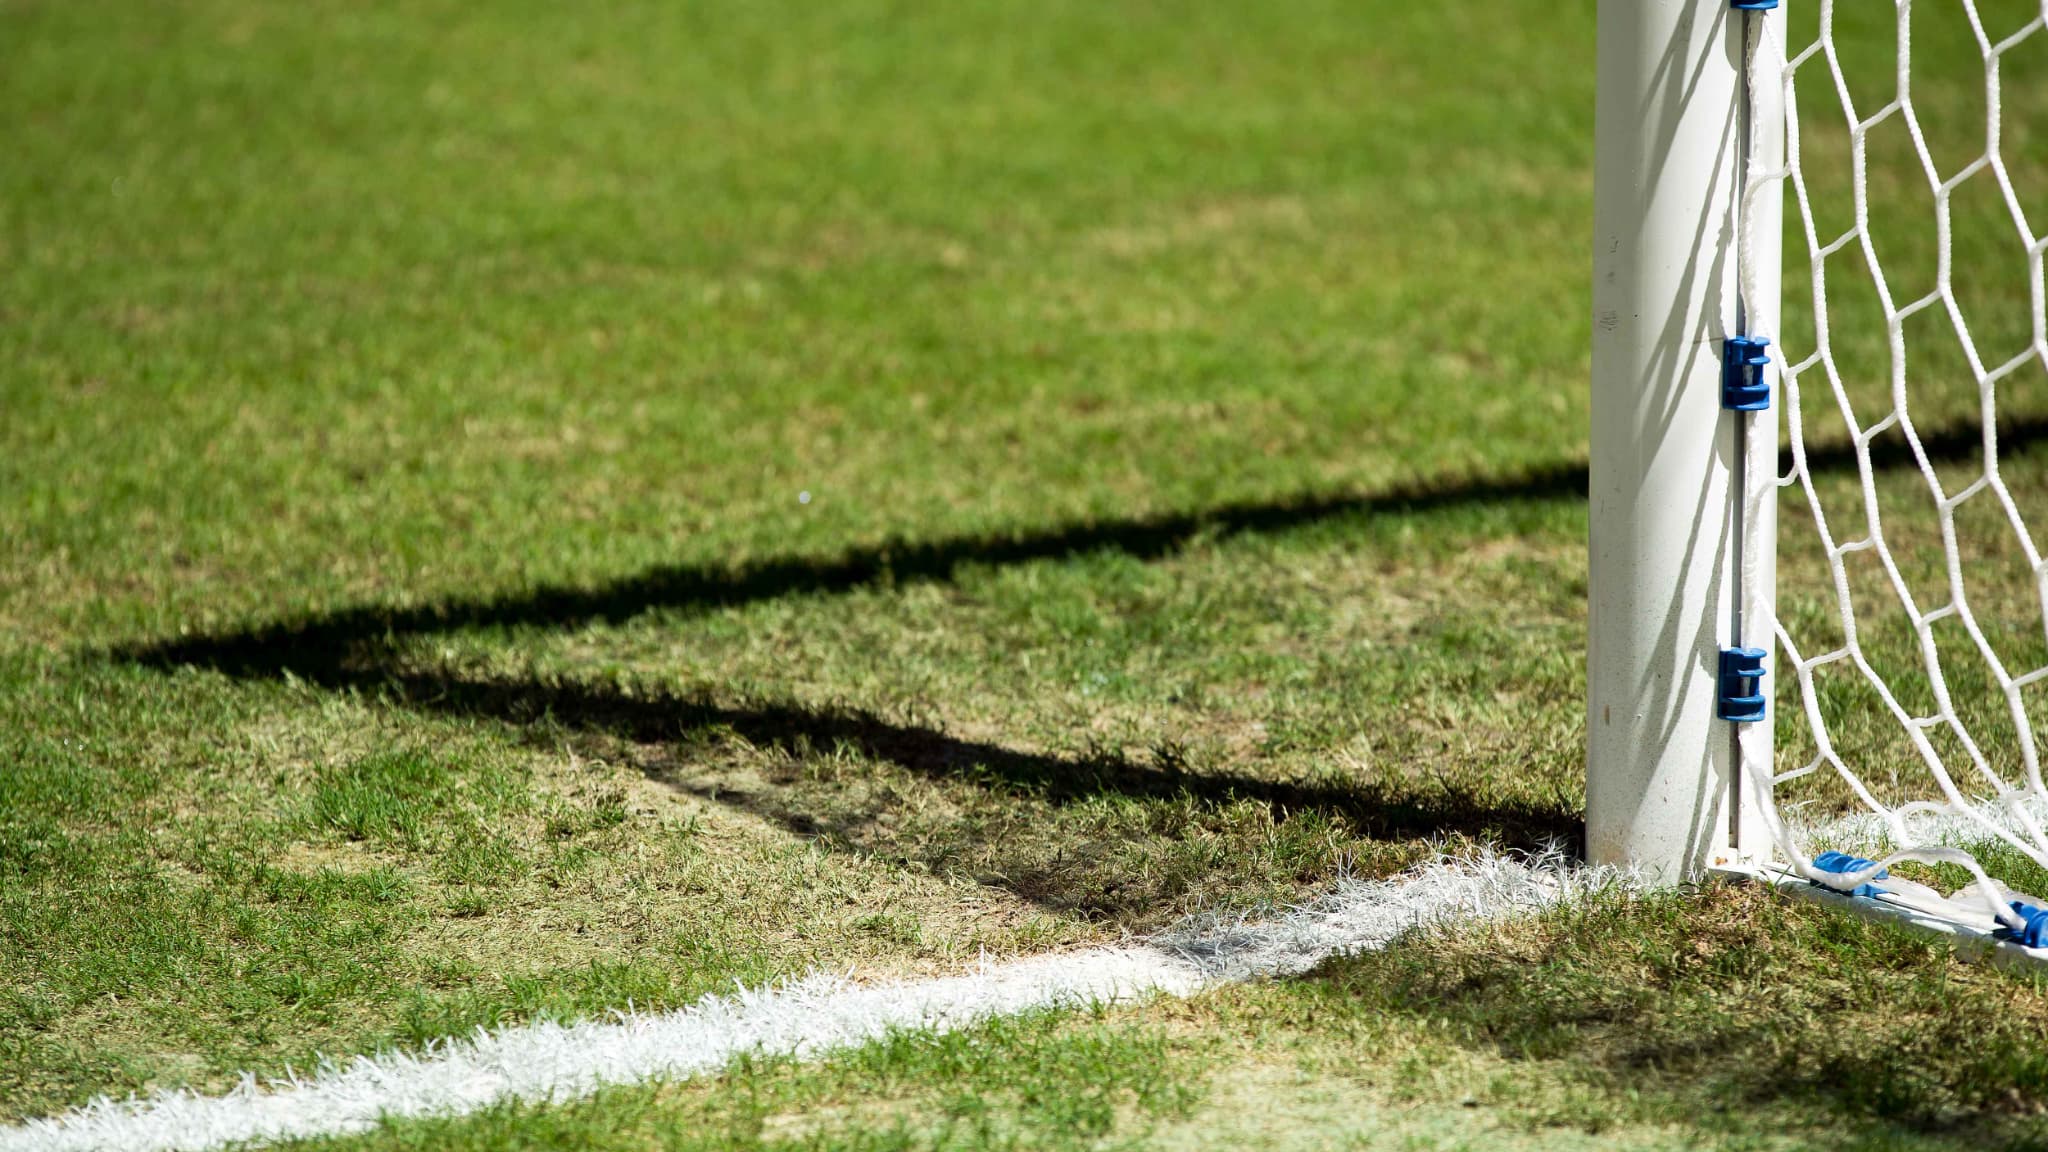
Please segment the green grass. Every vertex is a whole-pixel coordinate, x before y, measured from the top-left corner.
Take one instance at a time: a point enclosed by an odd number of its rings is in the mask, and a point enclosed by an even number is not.
[[[818,966],[907,975],[1154,928],[1192,910],[1258,908],[1474,843],[1524,847],[1577,834],[1581,764],[1591,13],[1530,4],[1350,5],[833,5],[0,3],[0,672],[0,1118],[31,1116],[106,1093],[189,1086],[546,1015],[660,1006]],[[1114,1018],[991,1026],[984,1055],[912,1038],[817,1069],[778,1066],[369,1138],[426,1144],[690,1140],[931,1147],[1157,1139],[1182,1145],[1276,1091],[1310,1145],[1369,1113],[1419,1140],[1508,1139],[1468,1124],[1467,1088],[1507,1076],[1494,1116],[1564,1116],[1515,1138],[1665,1143],[1751,1139],[1725,1093],[1757,1092],[1777,1117],[1824,1095],[1803,1079],[1692,1089],[1622,1058],[1496,1052],[1517,996],[1479,1004],[1385,969],[1371,992],[1342,966],[1314,980]],[[1773,1048],[1845,1018],[1800,997],[1825,961],[1881,961],[1907,989],[1969,983],[1969,1010],[2034,1020],[2034,987],[1785,910],[1770,913],[1784,961],[1703,990],[1656,969],[1608,971],[1595,943],[1727,924],[1726,904],[1629,906],[1541,930],[1680,1040],[1761,988],[1786,1017],[1747,1041]],[[2028,1131],[2023,1113],[1955,1086],[2036,1087],[1998,1051],[1945,1042],[1957,1015],[1931,1002],[1881,1037],[1920,1058],[1946,1094],[1932,1113],[1839,1093],[1844,1123],[1901,1147]],[[1980,346],[2017,349],[2029,330],[2002,232],[1966,221],[1955,243]],[[1883,259],[1902,284],[1933,266],[1910,165],[1887,127],[1872,142]],[[1916,29],[1926,123],[1948,141],[1969,117],[1974,54],[1938,11]],[[2008,158],[2030,205],[2048,185],[2040,139],[2042,44],[2007,60]],[[2024,508],[2048,492],[2036,442],[2048,386],[2038,372],[2002,384],[2007,478]],[[2018,665],[2040,638],[2009,562],[1973,596]],[[1825,578],[1789,512],[1782,579],[1789,618],[1825,628]],[[1882,394],[1881,344],[1842,289],[1836,347],[1858,402]],[[1918,410],[1957,474],[1968,468],[1970,396],[1943,388]],[[1842,747],[1893,764],[1897,738],[1828,684]],[[1931,521],[1896,453],[1880,478],[1902,539]],[[1542,956],[1457,959],[1506,989]],[[1843,14],[1848,52],[1881,52],[1889,24]],[[1817,475],[1825,499],[1855,507],[1840,452]],[[1911,663],[1904,632],[1872,623],[1872,650]],[[1848,145],[1813,129],[1816,181]],[[1382,1053],[1353,1033],[1377,1015],[1399,1032]],[[1965,539],[1988,550],[2002,528],[1970,519]],[[1790,292],[1786,344],[1811,320]]]
[[[301,1142],[287,1147],[615,1147],[713,1149],[772,1146],[848,1149],[1034,1147],[1095,1148],[1128,1144],[1124,1130],[1186,1121],[1197,1110],[1200,1062],[1209,1045],[1184,1040],[1165,1028],[1101,1014],[1075,1021],[1060,1013],[1036,1013],[938,1037],[914,1033],[897,1035],[815,1065],[745,1057],[715,1083],[628,1088],[556,1109],[509,1104],[470,1119],[392,1125],[372,1136],[354,1140]]]
[[[616,1089],[565,1107],[504,1106],[473,1118],[402,1122],[363,1138],[309,1142],[306,1147],[359,1149],[540,1147],[641,1149],[1288,1148],[1675,1148],[1766,1149],[2032,1148],[2041,1145],[2048,1067],[2035,1042],[2048,1011],[2048,984],[1959,963],[1927,936],[1840,915],[1757,888],[1714,887],[1697,893],[1609,897],[1509,925],[1416,933],[1388,950],[1331,962],[1304,979],[1226,989],[1195,1000],[1077,1016],[1036,1016],[940,1037],[905,1035],[814,1065],[743,1061],[723,1076],[684,1084]]]

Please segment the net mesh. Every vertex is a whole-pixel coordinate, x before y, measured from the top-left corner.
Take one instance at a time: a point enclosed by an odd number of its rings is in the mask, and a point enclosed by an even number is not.
[[[2035,462],[2034,441],[2048,442],[2048,335],[2042,276],[2048,219],[2048,0],[1900,0],[1895,4],[1794,3],[1780,18],[1745,18],[1749,102],[1772,113],[1751,117],[1738,246],[1739,288],[1750,302],[1770,283],[1756,258],[1760,196],[1783,197],[1783,317],[1776,333],[1777,413],[1788,436],[1776,469],[1752,470],[1746,494],[1753,512],[1773,490],[1777,497],[1777,760],[1746,764],[1777,849],[1798,873],[1845,890],[1905,860],[1960,886],[1945,898],[1965,915],[2017,924],[2000,878],[2048,865],[2048,804],[2036,728],[2048,715],[2048,568],[2027,517],[2048,515],[2048,462]],[[1847,845],[1878,857],[1841,875],[1815,869],[1813,855]]]

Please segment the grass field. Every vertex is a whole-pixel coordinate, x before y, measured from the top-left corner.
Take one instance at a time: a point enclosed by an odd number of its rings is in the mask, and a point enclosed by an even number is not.
[[[100,1094],[196,1087],[537,1017],[659,1007],[820,967],[903,976],[1151,931],[1199,910],[1255,911],[1460,849],[1571,841],[1581,818],[1592,11],[1552,4],[779,3],[0,3],[0,769],[0,1120],[42,1115]],[[1497,930],[1426,933],[1294,979],[1094,1014],[1057,1013],[884,1043],[817,1064],[753,1061],[721,1077],[390,1129],[321,1147],[890,1148],[1071,1147],[2019,1148],[2048,1146],[2048,979],[1964,966],[1930,942],[1736,888],[1603,900]],[[2005,232],[1959,226],[1956,259],[1980,343],[2010,356],[2030,338],[2024,252]],[[2007,61],[2007,157],[2039,221],[2048,211],[2048,36]],[[2023,506],[2048,509],[2048,373],[2001,386],[2005,475]],[[1982,70],[1938,4],[1916,32],[1930,132],[1968,124]],[[2041,641],[2027,573],[2000,570],[1979,603],[2023,654]],[[1885,131],[1873,143],[1875,218],[1919,219],[1910,158]],[[1842,292],[1837,347],[1858,398],[1883,395],[1882,346]],[[1826,578],[1787,515],[1786,615],[1824,628]],[[1970,390],[1929,398],[1921,421],[1966,468],[1977,417]],[[1930,524],[1895,451],[1880,478],[1903,536]],[[1843,16],[1847,59],[1882,59],[1890,12]],[[1816,474],[1827,498],[1854,508],[1858,482],[1838,431]],[[1895,276],[1932,276],[1933,236],[1900,225]],[[1884,754],[1886,729],[1856,723],[1843,688],[1843,745]],[[1848,148],[1816,128],[1816,170]],[[1786,344],[1812,312],[1790,291]]]

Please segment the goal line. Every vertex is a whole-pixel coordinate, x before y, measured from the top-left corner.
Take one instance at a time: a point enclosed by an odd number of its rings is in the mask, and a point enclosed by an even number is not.
[[[196,1152],[368,1131],[392,1119],[464,1115],[513,1100],[565,1102],[612,1086],[714,1073],[745,1054],[817,1057],[906,1031],[945,1032],[1031,1011],[1187,995],[1221,984],[1304,972],[1333,955],[1380,949],[1410,930],[1442,922],[1470,924],[1503,920],[1633,882],[1625,872],[1581,868],[1555,853],[1526,860],[1494,855],[1429,863],[1387,881],[1348,881],[1318,901],[1275,918],[1193,922],[1147,942],[980,964],[965,974],[919,981],[861,983],[824,975],[702,1000],[678,1011],[566,1023],[545,1020],[439,1043],[420,1053],[388,1052],[261,1084],[246,1075],[236,1090],[216,1097],[175,1090],[125,1101],[102,1099],[73,1112],[0,1129],[0,1152]]]

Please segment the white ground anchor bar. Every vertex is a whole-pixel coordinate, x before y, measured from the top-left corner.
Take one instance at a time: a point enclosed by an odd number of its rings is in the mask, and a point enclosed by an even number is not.
[[[1807,880],[1781,865],[1752,866],[1724,865],[1711,869],[1712,876],[1769,884],[1783,893],[1879,922],[1896,924],[1950,938],[1962,958],[2014,970],[2041,972],[2040,965],[2048,961],[2048,948],[2029,948],[1994,934],[1995,921],[1987,914],[1971,919],[1961,919],[1955,906],[1935,911],[1897,893],[1883,892],[1871,897],[1845,894]]]

